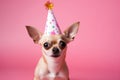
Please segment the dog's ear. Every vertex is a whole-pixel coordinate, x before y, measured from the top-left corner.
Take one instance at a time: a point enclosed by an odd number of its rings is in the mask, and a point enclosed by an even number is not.
[[[70,41],[74,40],[75,36],[78,31],[80,22],[77,22],[73,24],[64,31],[64,34],[66,38]]]
[[[35,28],[30,26],[26,26],[27,31],[30,37],[33,39],[34,43],[38,43],[42,35],[42,33],[41,33],[36,29]]]

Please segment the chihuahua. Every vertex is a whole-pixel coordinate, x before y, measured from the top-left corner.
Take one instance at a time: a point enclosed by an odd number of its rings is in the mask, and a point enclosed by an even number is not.
[[[47,35],[43,34],[33,27],[30,26],[26,26],[26,28],[30,37],[33,39],[34,43],[36,43],[42,46],[42,55],[36,67],[34,75],[34,80],[70,80],[69,77],[69,73],[67,65],[65,61],[67,46],[68,43],[74,40],[75,36],[78,31],[79,27],[79,23],[81,22],[77,22],[73,24],[68,28],[61,34],[55,35]]]

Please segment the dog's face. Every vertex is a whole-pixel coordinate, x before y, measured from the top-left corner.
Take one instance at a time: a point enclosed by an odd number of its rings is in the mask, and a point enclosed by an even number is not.
[[[48,57],[58,58],[59,57],[65,56],[65,52],[67,48],[67,44],[71,41],[74,40],[75,36],[78,31],[79,27],[79,22],[75,22],[77,23],[72,24],[69,28],[65,30],[63,34],[55,35],[47,35],[43,34],[36,29],[32,27],[28,26],[26,26],[28,33],[35,43],[40,44],[42,46],[42,50],[43,54],[44,55]]]
[[[64,55],[64,51],[66,51],[68,41],[67,43],[67,41],[64,35],[55,35],[51,36],[43,35],[40,41],[38,42],[40,43],[42,47],[43,53],[45,53],[46,56],[48,56],[56,58],[62,56],[60,55]]]

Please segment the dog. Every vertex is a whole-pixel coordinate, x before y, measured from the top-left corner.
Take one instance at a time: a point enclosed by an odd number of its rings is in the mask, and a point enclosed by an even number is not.
[[[75,22],[77,23],[74,23],[69,27],[62,33],[57,35],[45,35],[39,31],[35,28],[30,26],[26,26],[27,31],[30,37],[33,39],[34,43],[38,44],[42,46],[42,55],[36,67],[34,75],[34,80],[70,80],[69,75],[69,71],[67,65],[65,61],[67,48],[67,44],[72,41],[73,41],[78,31],[80,22]]]

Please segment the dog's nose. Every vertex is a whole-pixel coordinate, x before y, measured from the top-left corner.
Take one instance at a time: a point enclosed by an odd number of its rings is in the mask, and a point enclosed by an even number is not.
[[[54,54],[59,54],[59,49],[56,47],[55,47],[52,49],[53,53]]]

